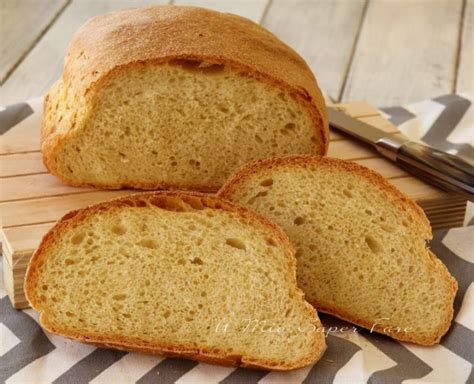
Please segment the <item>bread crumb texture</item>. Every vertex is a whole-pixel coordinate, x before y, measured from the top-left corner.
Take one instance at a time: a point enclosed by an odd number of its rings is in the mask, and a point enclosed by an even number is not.
[[[336,159],[307,156],[289,156],[259,161],[245,166],[230,179],[220,192],[220,196],[247,207],[265,216],[281,226],[288,235],[296,250],[298,284],[306,294],[306,299],[319,309],[373,330],[387,334],[397,339],[428,345],[438,342],[448,329],[453,316],[453,303],[457,284],[442,262],[431,253],[426,242],[432,237],[429,223],[420,208],[378,174],[356,164]]]
[[[327,146],[328,133],[324,102],[313,74],[300,56],[269,32],[249,20],[236,16],[193,7],[155,6],[121,11],[93,18],[79,30],[69,47],[63,76],[46,96],[42,135],[42,150],[45,163],[51,172],[70,184],[79,185],[93,185],[105,188],[174,188],[216,191],[233,171],[250,160],[282,154],[325,154]]]
[[[289,241],[279,228],[252,213],[217,199],[197,194],[163,193],[135,195],[90,207],[67,215],[47,234],[30,262],[26,279],[26,293],[31,305],[41,313],[41,324],[51,332],[98,345],[121,349],[180,356],[224,364],[286,370],[303,366],[318,360],[325,347],[324,334],[314,330],[321,327],[315,311],[303,298],[303,293],[296,287],[294,258]]]

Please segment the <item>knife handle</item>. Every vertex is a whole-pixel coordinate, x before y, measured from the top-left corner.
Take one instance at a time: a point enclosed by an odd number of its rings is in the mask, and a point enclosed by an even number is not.
[[[457,156],[420,144],[406,140],[399,148],[396,155],[396,162],[403,168],[413,173],[417,176],[439,186],[439,187],[462,194],[470,201],[474,201],[474,167],[466,161]]]

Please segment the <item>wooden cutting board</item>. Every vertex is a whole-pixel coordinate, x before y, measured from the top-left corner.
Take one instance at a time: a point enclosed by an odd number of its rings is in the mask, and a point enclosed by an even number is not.
[[[43,236],[54,223],[68,211],[104,200],[128,194],[133,191],[105,191],[88,188],[80,188],[67,186],[48,173],[42,163],[39,148],[39,132],[41,113],[37,112],[2,135],[0,147],[0,171],[1,191],[0,204],[2,225],[0,233],[3,255],[4,283],[9,296],[15,308],[24,308],[28,306],[23,289],[23,281],[29,259]],[[376,151],[369,147],[337,132],[331,132],[329,151],[328,155],[353,161],[377,171],[387,178],[397,187],[416,200],[426,213],[434,229],[461,226],[464,219],[466,204],[465,199],[439,190],[411,176],[392,163],[380,157]],[[376,109],[363,102],[335,105],[341,110],[350,115],[380,128],[391,134],[398,133],[397,128],[379,114]]]

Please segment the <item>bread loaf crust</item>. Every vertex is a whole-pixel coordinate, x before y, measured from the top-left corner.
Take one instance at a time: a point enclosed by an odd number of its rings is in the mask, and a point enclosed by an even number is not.
[[[257,160],[243,166],[227,180],[226,184],[221,188],[217,195],[222,198],[232,200],[232,194],[250,177],[263,171],[270,171],[275,168],[288,167],[312,167],[320,165],[327,165],[337,168],[341,168],[357,174],[366,179],[383,190],[391,201],[399,205],[402,209],[410,211],[416,222],[422,236],[427,240],[432,239],[432,233],[431,226],[424,212],[412,199],[389,183],[385,178],[376,172],[352,162],[334,158],[308,155],[291,155]],[[355,317],[341,308],[331,307],[307,297],[307,299],[318,311],[325,312],[368,329],[385,334],[395,339],[423,345],[432,345],[438,343],[443,335],[449,330],[453,316],[453,303],[458,287],[457,281],[451,275],[446,267],[430,250],[429,257],[441,270],[443,277],[449,287],[451,295],[442,311],[445,315],[444,320],[435,333],[428,336],[421,336],[408,332],[397,332],[387,331],[387,327],[375,324],[369,319]]]
[[[26,297],[32,308],[40,312],[40,323],[44,328],[53,333],[100,347],[153,354],[186,358],[229,366],[237,366],[285,371],[299,368],[315,362],[321,357],[326,348],[324,335],[320,321],[314,309],[308,302],[304,301],[304,294],[296,285],[296,261],[293,248],[287,236],[280,227],[262,216],[225,200],[211,195],[197,192],[162,191],[156,192],[139,193],[122,197],[97,204],[78,210],[71,211],[62,217],[44,237],[29,262],[26,274],[24,287]],[[319,342],[315,343],[312,354],[296,364],[290,364],[280,361],[263,360],[247,356],[233,355],[225,351],[218,351],[214,349],[198,348],[194,346],[144,342],[137,339],[112,337],[107,335],[90,335],[69,329],[64,329],[49,323],[46,314],[42,309],[35,291],[35,285],[48,248],[54,244],[59,233],[69,225],[80,225],[81,221],[98,212],[118,208],[122,206],[132,206],[141,207],[149,203],[171,211],[190,211],[197,209],[209,208],[238,213],[241,217],[250,219],[271,230],[284,247],[288,262],[288,277],[293,282],[298,295],[303,298],[304,310],[311,319]]]
[[[328,140],[328,123],[323,97],[313,74],[303,59],[293,50],[268,31],[251,21],[239,16],[195,7],[171,6],[153,6],[141,8],[124,10],[94,17],[87,22],[75,35],[69,46],[62,77],[45,97],[41,142],[44,163],[51,172],[65,178],[57,172],[53,154],[61,140],[94,110],[94,96],[114,74],[131,67],[149,64],[161,64],[176,60],[195,60],[224,65],[242,74],[270,84],[287,92],[310,112],[314,125],[316,141],[315,152],[323,155],[327,152]],[[147,185],[137,180],[138,187],[151,188],[158,186]],[[74,180],[63,180],[74,185],[84,185]],[[216,186],[203,186],[203,190],[213,190]],[[58,106],[67,111],[59,113]],[[103,187],[118,188],[114,186],[104,185]]]

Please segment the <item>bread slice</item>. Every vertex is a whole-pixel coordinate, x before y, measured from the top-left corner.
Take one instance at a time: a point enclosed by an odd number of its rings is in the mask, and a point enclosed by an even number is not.
[[[132,195],[68,213],[47,233],[29,263],[25,283],[26,296],[32,307],[41,313],[40,320],[44,328],[54,333],[100,346],[133,351],[179,356],[222,364],[280,370],[293,369],[307,365],[319,359],[325,348],[325,341],[316,312],[304,299],[303,293],[296,286],[294,254],[289,240],[280,228],[256,214],[217,198],[196,193],[160,192]]]
[[[377,173],[354,163],[337,159],[305,156],[289,156],[258,161],[241,168],[219,192],[219,196],[240,204],[265,216],[281,226],[285,230],[296,249],[298,286],[303,289],[309,302],[318,309],[372,330],[386,334],[396,339],[427,345],[437,343],[448,330],[453,314],[453,302],[458,284],[440,260],[431,253],[426,243],[432,237],[430,225],[421,208]]]
[[[41,145],[44,162],[49,170],[65,182],[77,186],[89,185],[113,189],[128,187],[145,189],[172,188],[208,191],[217,191],[231,173],[248,161],[269,156],[294,153],[325,154],[328,141],[328,126],[323,98],[311,70],[298,54],[262,27],[242,17],[194,7],[166,6],[154,6],[124,10],[92,18],[80,29],[70,44],[62,77],[46,96]]]

